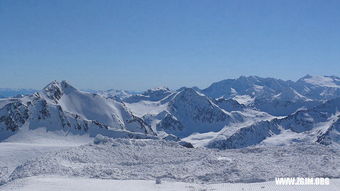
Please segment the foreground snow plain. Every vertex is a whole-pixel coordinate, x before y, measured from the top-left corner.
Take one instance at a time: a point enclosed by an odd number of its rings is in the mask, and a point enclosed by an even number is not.
[[[94,140],[86,136],[65,136],[61,135],[61,132],[53,132],[47,133],[45,129],[28,130],[24,129],[17,134],[0,143],[0,184],[6,181],[7,178],[14,169],[21,164],[50,152],[55,152],[86,144]]]
[[[0,178],[2,182],[0,190],[21,190],[25,191],[38,190],[127,190],[250,190],[335,190],[340,186],[340,171],[338,167],[340,163],[340,152],[338,148],[333,148],[320,145],[293,145],[285,147],[257,147],[241,149],[219,150],[200,148],[191,149],[183,147],[174,142],[170,142],[159,140],[113,139],[97,136],[94,141],[89,139],[80,141],[73,137],[74,142],[68,138],[69,144],[61,144],[56,141],[47,144],[43,141],[33,143],[15,142],[16,138],[0,144],[0,163],[2,171]],[[276,177],[331,177],[331,186],[276,186],[272,180]],[[155,179],[161,179],[162,184],[155,184]]]
[[[340,179],[332,179],[330,185],[318,186],[277,186],[273,181],[257,183],[232,183],[210,184],[200,184],[177,182],[163,182],[160,184],[155,184],[155,181],[147,180],[114,180],[102,179],[80,178],[70,177],[48,176],[38,176],[36,177],[31,177],[17,180],[1,187],[0,186],[0,191],[43,191],[47,190],[52,191],[68,190],[77,191],[91,190],[102,191],[165,191],[228,191],[226,190],[241,191],[249,190],[256,191],[289,191],[293,190],[300,191],[337,191],[340,185]]]

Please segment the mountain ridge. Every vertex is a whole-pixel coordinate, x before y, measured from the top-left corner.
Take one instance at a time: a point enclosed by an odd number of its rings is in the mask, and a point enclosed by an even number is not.
[[[44,128],[48,131],[61,131],[73,134],[87,135],[93,137],[99,134],[115,138],[153,138],[179,141],[183,140],[195,142],[202,140],[198,145],[219,149],[240,148],[256,145],[287,144],[299,142],[310,142],[330,145],[339,143],[339,123],[337,109],[340,104],[340,85],[340,78],[333,76],[318,77],[307,75],[295,81],[284,80],[254,76],[242,76],[236,79],[228,79],[217,82],[202,90],[184,87],[177,90],[171,90],[165,87],[154,88],[138,94],[129,94],[128,92],[111,90],[98,92],[89,92],[78,90],[66,81],[52,81],[41,90],[29,95],[0,99],[0,141],[14,135],[23,128],[33,129]]]

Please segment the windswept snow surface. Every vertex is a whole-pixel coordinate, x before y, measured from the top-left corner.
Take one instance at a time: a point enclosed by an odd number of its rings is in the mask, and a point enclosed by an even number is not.
[[[208,184],[200,184],[177,182],[170,182],[164,181],[160,184],[155,184],[155,181],[147,180],[112,180],[104,179],[82,178],[69,177],[49,176],[45,177],[39,176],[37,177],[30,177],[14,181],[7,185],[0,187],[0,191],[43,191],[47,190],[52,191],[68,190],[77,191],[91,190],[102,191],[110,191],[114,190],[125,191],[195,191],[224,191],[228,190],[239,191],[249,190],[256,191],[329,191],[337,191],[340,186],[340,179],[330,179],[330,185],[316,186],[277,186],[274,181],[257,183],[232,183]]]
[[[89,143],[93,141],[93,138],[89,137],[89,135],[77,135],[67,134],[67,132],[61,131],[47,131],[47,130],[43,128],[39,128],[32,130],[31,130],[27,128],[23,128],[14,135],[3,141],[2,143],[14,143],[29,144],[33,144],[45,146],[78,146],[80,145]]]
[[[78,146],[83,144],[87,144],[93,141],[93,139],[86,136],[82,136],[72,135],[64,136],[62,131],[58,132],[48,132],[44,129],[37,129],[33,130],[23,129],[20,132],[14,135],[0,143],[0,184],[4,182],[16,167],[26,162],[35,158],[43,155],[49,152],[54,152]]]
[[[235,182],[241,182],[245,183],[270,181],[277,177],[319,177],[340,178],[340,172],[338,166],[340,162],[340,155],[339,148],[333,148],[315,144],[307,145],[299,144],[286,147],[261,147],[227,150],[222,151],[218,150],[202,148],[196,148],[192,149],[183,147],[174,142],[160,140],[124,139],[97,138],[94,144],[85,145],[60,151],[48,153],[32,160],[28,161],[17,167],[9,177],[7,181],[12,181],[23,178],[34,176],[68,176],[107,179],[130,180],[154,180],[158,178],[165,181],[171,181],[204,184]]]
[[[253,103],[254,102],[254,98],[253,98],[248,95],[237,95],[239,96],[235,96],[233,99],[240,103],[240,104],[249,105]]]
[[[126,106],[130,109],[132,113],[138,117],[143,117],[143,116],[148,114],[152,115],[156,115],[163,111],[164,111],[167,109],[168,105],[167,103],[162,103],[159,101],[154,102],[150,101],[138,101],[140,102],[132,103],[125,103]]]

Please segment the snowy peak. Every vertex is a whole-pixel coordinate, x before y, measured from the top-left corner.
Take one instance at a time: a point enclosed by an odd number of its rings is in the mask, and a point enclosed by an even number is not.
[[[7,138],[21,129],[31,129],[44,128],[48,131],[58,131],[67,132],[73,134],[86,134],[90,136],[94,136],[101,134],[112,137],[149,137],[155,136],[155,133],[142,119],[135,116],[127,109],[124,103],[95,94],[79,91],[65,81],[53,81],[45,87],[42,91],[31,96],[25,96],[21,98],[0,99],[0,140]]]
[[[194,98],[199,99],[205,98],[203,97],[205,96],[201,94],[196,91],[192,88],[182,88],[179,92],[175,97],[174,99],[184,99],[186,100]]]
[[[157,126],[157,130],[162,130],[168,133],[173,134],[179,137],[184,137],[196,132],[201,133],[213,131],[218,131],[222,129],[225,125],[230,123],[234,120],[230,116],[215,104],[206,96],[197,92],[191,88],[183,88],[182,91],[178,92],[170,102],[168,108],[168,112],[165,116],[160,122]]]
[[[65,81],[57,82],[59,81],[54,81],[50,83],[45,87],[43,88],[42,92],[50,99],[57,103],[58,101],[63,95],[65,93],[67,94],[73,91],[78,91],[78,90],[69,84]]]
[[[216,107],[209,98],[204,95],[199,93],[192,88],[184,88],[183,90],[178,93],[177,94],[170,103],[170,106],[174,107],[172,108],[174,109],[178,108],[185,107],[210,108]]]

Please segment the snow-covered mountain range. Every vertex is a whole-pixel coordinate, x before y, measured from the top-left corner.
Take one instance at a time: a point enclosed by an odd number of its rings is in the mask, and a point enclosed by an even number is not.
[[[35,191],[39,187],[45,189],[47,184],[60,189],[55,183],[48,184],[45,180],[54,180],[58,182],[60,178],[79,184],[79,179],[98,182],[104,179],[111,182],[113,178],[123,185],[123,181],[134,180],[131,185],[135,185],[136,180],[154,182],[145,190],[159,190],[159,185],[182,182],[193,191],[192,183],[202,185],[240,182],[244,183],[270,181],[275,177],[330,177],[333,185],[340,176],[338,165],[340,160],[340,106],[339,77],[320,77],[306,76],[294,82],[251,76],[217,82],[205,89],[191,88],[185,87],[175,90],[164,87],[150,89],[141,93],[119,90],[97,91],[89,90],[85,91],[79,90],[65,81],[53,81],[41,90],[30,94],[0,98],[0,190],[14,190],[32,184]],[[38,180],[43,181],[43,186],[39,186]],[[225,190],[224,186],[216,190]],[[337,188],[338,184],[332,187]],[[258,189],[263,190],[264,186]]]
[[[93,137],[99,134],[114,138],[120,137],[162,139],[178,141],[183,140],[191,143],[195,146],[203,146],[222,149],[246,147],[256,145],[278,145],[295,144],[300,142],[309,143],[317,143],[327,145],[338,144],[340,140],[340,114],[337,109],[340,105],[340,78],[333,76],[312,76],[308,75],[296,81],[288,81],[272,78],[263,78],[255,76],[242,76],[236,79],[229,79],[214,83],[205,89],[191,88],[181,88],[177,90],[171,90],[165,87],[150,89],[142,93],[131,93],[127,91],[119,90],[98,91],[92,92],[81,91],[64,81],[60,82],[54,81],[41,90],[29,95],[6,98],[0,99],[0,142],[22,131],[42,128],[49,132],[60,132],[64,135],[81,135]]]
[[[24,129],[28,129],[33,130],[39,128],[43,128],[47,131],[62,131],[65,135],[72,134],[85,134],[90,136],[94,136],[100,134],[112,137],[152,137],[156,135],[146,123],[141,119],[132,114],[126,107],[124,103],[95,94],[80,91],[73,87],[65,81],[59,82],[54,81],[48,85],[42,90],[31,95],[20,98],[14,98],[2,99],[0,102],[0,140],[3,140],[11,136]]]

